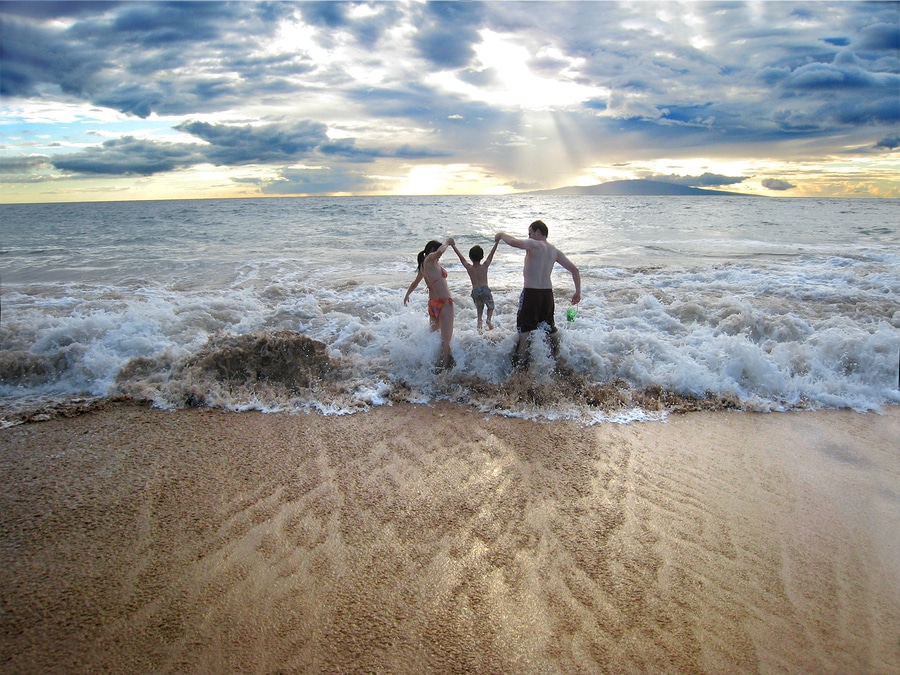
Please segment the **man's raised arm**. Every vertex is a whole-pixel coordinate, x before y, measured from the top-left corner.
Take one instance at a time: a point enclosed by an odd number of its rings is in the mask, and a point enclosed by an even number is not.
[[[519,239],[508,234],[504,232],[500,232],[495,235],[495,242],[503,241],[507,244],[514,247],[519,248],[527,248],[526,243],[528,240]]]

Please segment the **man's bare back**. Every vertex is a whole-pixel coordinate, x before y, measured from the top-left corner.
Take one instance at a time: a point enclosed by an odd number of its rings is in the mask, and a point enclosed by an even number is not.
[[[513,247],[520,248],[526,251],[523,273],[524,288],[545,289],[552,289],[551,275],[554,265],[558,263],[572,274],[575,290],[572,300],[573,305],[581,301],[581,283],[579,270],[561,251],[547,241],[544,234],[532,224],[529,228],[528,239],[518,239],[502,232],[496,235],[495,241],[502,240]]]
[[[558,259],[559,251],[552,245],[545,241],[540,241],[528,239],[525,248],[526,253],[523,270],[524,288],[552,288],[551,275],[554,266]]]

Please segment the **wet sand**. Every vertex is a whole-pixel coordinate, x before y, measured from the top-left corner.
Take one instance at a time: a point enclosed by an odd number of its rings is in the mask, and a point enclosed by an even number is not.
[[[543,423],[489,416],[451,404],[432,406],[397,405],[341,417],[186,410],[168,412],[120,402],[83,415],[0,429],[0,672],[13,673],[898,673],[900,660],[900,408],[869,415],[842,410],[772,414],[701,412],[670,416],[666,422],[586,427],[564,422]]]

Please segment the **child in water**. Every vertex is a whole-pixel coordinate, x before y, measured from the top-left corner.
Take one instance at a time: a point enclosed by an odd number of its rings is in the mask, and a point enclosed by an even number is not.
[[[429,292],[428,315],[432,331],[441,330],[441,348],[439,366],[445,368],[452,366],[452,357],[450,347],[454,321],[454,311],[453,302],[446,279],[447,273],[439,263],[439,259],[449,246],[455,246],[454,240],[450,238],[443,244],[433,240],[427,243],[423,251],[418,254],[418,268],[416,277],[409,287],[404,300],[404,305],[408,304],[410,295],[424,278]]]
[[[492,318],[495,306],[491,291],[488,285],[488,270],[499,242],[495,241],[494,245],[484,262],[481,262],[484,255],[483,249],[477,245],[472,247],[469,252],[469,256],[472,262],[470,263],[465,259],[453,242],[452,247],[467,271],[473,288],[471,294],[477,310],[477,331],[482,332],[482,317],[485,307],[487,308],[486,321],[488,330],[493,330]]]

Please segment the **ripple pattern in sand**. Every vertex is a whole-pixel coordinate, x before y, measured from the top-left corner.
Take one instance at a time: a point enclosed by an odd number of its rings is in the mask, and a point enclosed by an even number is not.
[[[838,556],[848,527],[822,516],[813,495],[797,499],[797,478],[746,442],[756,422],[739,414],[730,419],[748,428],[721,438],[721,424],[707,429],[688,416],[657,425],[585,427],[489,417],[447,405],[378,410],[343,418],[188,411],[164,412],[121,406],[98,416],[5,429],[2,468],[6,491],[2,498],[2,659],[13,672],[298,673],[661,673],[890,672],[899,659],[882,630],[897,619],[897,597],[872,593],[884,586],[870,552],[861,548]],[[49,448],[56,424],[66,424],[66,447]]]

